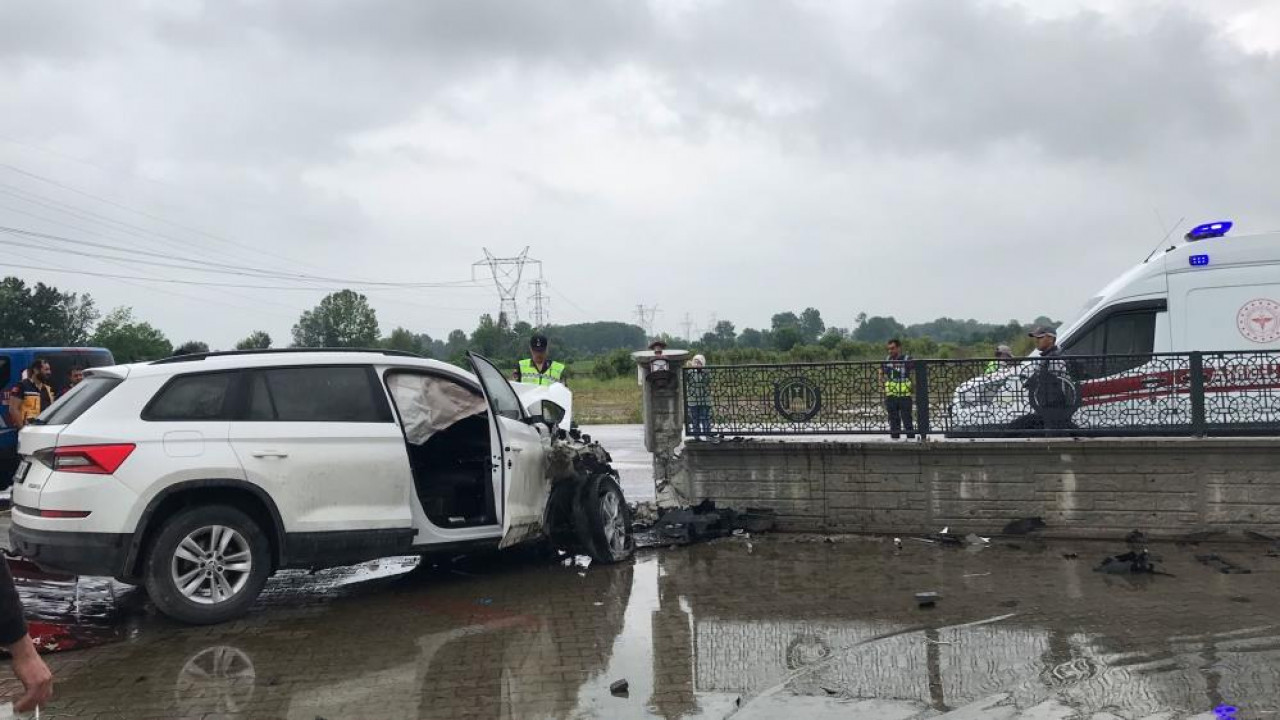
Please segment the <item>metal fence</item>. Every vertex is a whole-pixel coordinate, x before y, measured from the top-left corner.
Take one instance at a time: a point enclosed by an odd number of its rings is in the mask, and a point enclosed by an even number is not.
[[[683,380],[687,433],[693,436],[833,434],[891,434],[891,412],[897,416],[900,435],[941,435],[956,437],[1240,435],[1280,435],[1280,352],[1199,352],[1193,353],[1025,358],[1010,360],[916,360],[903,363],[863,362],[686,367]]]

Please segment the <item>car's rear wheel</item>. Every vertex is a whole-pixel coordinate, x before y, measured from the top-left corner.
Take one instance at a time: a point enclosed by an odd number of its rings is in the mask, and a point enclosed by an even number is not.
[[[588,478],[583,484],[576,500],[574,513],[575,527],[581,543],[594,560],[607,563],[620,562],[632,556],[636,547],[632,533],[630,510],[620,487],[612,475],[600,474]]]
[[[180,512],[163,525],[150,547],[144,572],[146,588],[155,605],[167,615],[181,621],[194,624],[212,624],[225,621],[243,614],[258,596],[271,572],[270,545],[262,529],[244,512],[230,506],[206,506],[190,508]]]

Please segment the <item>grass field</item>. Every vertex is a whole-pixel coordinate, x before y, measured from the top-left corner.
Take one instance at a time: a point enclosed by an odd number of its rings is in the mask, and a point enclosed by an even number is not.
[[[633,374],[608,380],[599,380],[590,376],[576,375],[568,380],[574,396],[574,418],[580,425],[599,424],[630,424],[643,422],[641,389]]]

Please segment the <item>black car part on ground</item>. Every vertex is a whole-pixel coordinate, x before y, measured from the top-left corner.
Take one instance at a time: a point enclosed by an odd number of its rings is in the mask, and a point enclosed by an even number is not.
[[[1248,568],[1237,564],[1216,554],[1195,555],[1197,561],[1224,574],[1251,574],[1252,571]]]
[[[650,541],[653,545],[684,545],[730,535],[739,530],[748,533],[758,533],[771,531],[776,523],[776,512],[770,509],[748,508],[744,511],[717,507],[714,501],[706,500],[690,508],[680,508],[669,510],[663,514],[653,526]]]

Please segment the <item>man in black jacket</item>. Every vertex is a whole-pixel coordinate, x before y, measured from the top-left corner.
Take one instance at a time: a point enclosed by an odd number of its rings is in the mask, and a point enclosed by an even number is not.
[[[0,556],[0,645],[6,647],[12,659],[14,676],[24,685],[25,693],[14,704],[15,711],[25,713],[44,705],[52,696],[53,679],[51,671],[39,655],[28,633],[23,614],[23,608],[7,564]]]
[[[1034,371],[1023,381],[1029,395],[1029,402],[1040,426],[1047,431],[1062,431],[1076,428],[1071,419],[1079,405],[1079,391],[1071,377],[1069,367],[1056,343],[1056,331],[1051,328],[1039,327],[1028,334],[1036,340],[1039,358],[1026,366]]]

